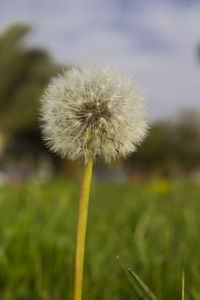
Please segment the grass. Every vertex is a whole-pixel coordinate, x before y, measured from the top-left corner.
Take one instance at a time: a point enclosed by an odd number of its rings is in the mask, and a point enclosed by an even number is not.
[[[136,271],[139,275],[160,300],[172,300],[181,299],[181,277],[183,267],[185,272],[185,300],[189,299],[200,300],[200,185],[191,182],[180,180],[165,181],[161,180],[139,184],[116,184],[94,183],[91,194],[87,237],[84,288],[84,300],[132,300],[137,299],[127,278],[116,259],[117,254],[125,265]],[[35,180],[23,184],[0,187],[0,300],[38,300],[47,299],[51,300],[70,299],[72,282],[73,261],[79,188],[78,184],[61,179],[56,179],[51,182],[41,184]]]

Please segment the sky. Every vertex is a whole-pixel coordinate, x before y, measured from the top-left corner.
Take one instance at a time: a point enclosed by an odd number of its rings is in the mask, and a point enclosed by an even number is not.
[[[33,31],[27,43],[34,46],[41,46],[47,49],[57,61],[65,64],[82,65],[94,64],[99,65],[107,65],[126,74],[133,80],[137,81],[139,88],[143,90],[146,97],[149,115],[151,119],[156,119],[174,117],[180,110],[190,108],[200,111],[200,63],[197,58],[197,46],[200,42],[200,0],[124,0],[16,0],[0,0],[0,33],[9,25],[20,20],[33,26]]]

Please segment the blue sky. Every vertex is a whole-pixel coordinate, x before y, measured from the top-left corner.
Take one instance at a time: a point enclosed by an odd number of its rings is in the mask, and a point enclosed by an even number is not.
[[[89,64],[106,64],[128,74],[131,78],[136,80],[145,93],[148,103],[148,110],[152,119],[173,117],[180,109],[191,107],[200,110],[200,62],[198,65],[196,54],[196,47],[200,40],[200,1],[194,0],[150,0],[146,1],[142,0],[68,0],[0,0],[0,27],[1,31],[8,25],[16,21],[22,21],[33,24],[34,31],[27,42],[32,45],[39,45],[48,49],[59,62],[84,65]]]

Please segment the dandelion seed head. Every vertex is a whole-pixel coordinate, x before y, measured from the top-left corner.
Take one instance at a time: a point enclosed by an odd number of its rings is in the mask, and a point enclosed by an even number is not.
[[[75,68],[69,71],[65,71],[57,77],[53,78],[47,87],[41,99],[41,110],[40,117],[44,139],[52,151],[57,153],[62,157],[67,157],[72,160],[78,160],[86,163],[91,159],[100,159],[106,162],[122,157],[126,157],[131,153],[135,151],[138,145],[142,142],[146,135],[148,128],[144,103],[144,98],[137,88],[135,83],[129,82],[126,78],[122,78],[116,73],[107,68],[100,68],[90,67],[80,70]]]

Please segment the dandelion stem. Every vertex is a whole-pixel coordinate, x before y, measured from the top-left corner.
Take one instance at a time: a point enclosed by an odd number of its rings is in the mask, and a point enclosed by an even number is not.
[[[182,273],[182,300],[186,299],[185,298],[185,273],[183,268]]]
[[[81,189],[80,196],[78,216],[77,230],[76,241],[75,253],[74,270],[74,276],[73,285],[72,300],[81,300],[82,298],[83,273],[84,259],[85,246],[85,242],[87,223],[88,208],[90,189],[92,173],[93,162],[92,159],[89,163],[84,166],[83,176]]]

